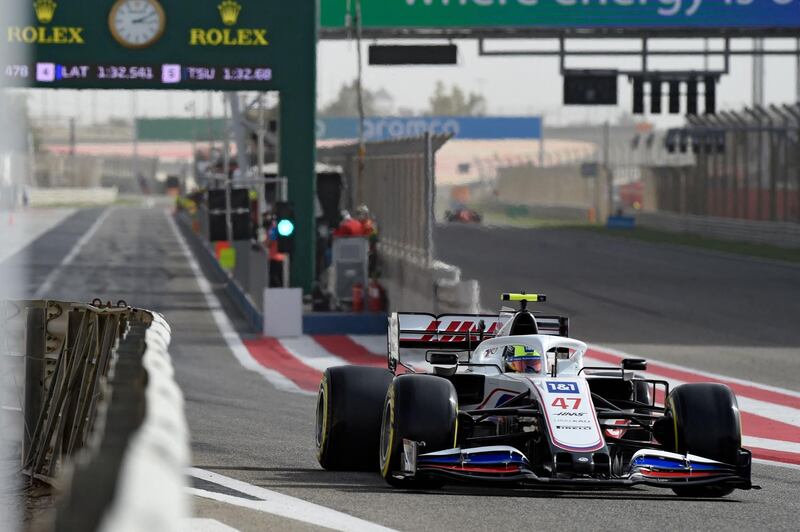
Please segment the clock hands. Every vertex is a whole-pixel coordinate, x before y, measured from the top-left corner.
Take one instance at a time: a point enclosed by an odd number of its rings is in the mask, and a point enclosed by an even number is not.
[[[156,13],[151,13],[151,14],[132,20],[131,22],[135,24],[138,24],[146,22],[153,17],[157,15]]]

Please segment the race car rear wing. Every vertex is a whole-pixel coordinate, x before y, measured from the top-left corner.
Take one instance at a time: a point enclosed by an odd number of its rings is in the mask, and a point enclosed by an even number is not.
[[[426,313],[394,313],[390,316],[388,336],[389,348],[389,367],[393,372],[400,361],[402,352],[406,350],[429,350],[466,352],[471,353],[480,342],[489,338],[493,338],[514,315],[511,311],[498,314],[451,314],[437,315]],[[569,336],[569,319],[558,316],[535,315],[540,335]]]

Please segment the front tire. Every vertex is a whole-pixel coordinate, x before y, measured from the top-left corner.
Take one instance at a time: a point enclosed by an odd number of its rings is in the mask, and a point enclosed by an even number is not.
[[[317,457],[321,466],[327,470],[374,471],[378,469],[378,463],[375,457],[374,449],[379,444],[383,403],[388,389],[394,377],[387,369],[353,366],[331,367],[324,372],[317,398],[316,427],[315,433],[316,437]]]
[[[667,416],[672,416],[674,434],[673,439],[674,451],[681,454],[692,454],[731,465],[736,465],[741,447],[741,423],[737,400],[730,388],[722,384],[708,383],[695,383],[680,385],[672,391],[668,398]],[[683,497],[721,497],[729,494],[735,489],[724,486],[688,486],[672,488],[676,494]]]
[[[421,479],[407,479],[395,477],[394,473],[400,470],[404,439],[425,443],[421,452],[428,453],[452,448],[456,446],[458,403],[456,391],[452,383],[445,379],[430,375],[405,375],[395,378],[387,393],[383,411],[379,458],[381,474],[388,484],[397,487],[433,487],[431,483]]]

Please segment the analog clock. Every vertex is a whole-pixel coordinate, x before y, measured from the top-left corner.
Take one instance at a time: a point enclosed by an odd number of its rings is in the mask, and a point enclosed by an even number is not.
[[[119,43],[128,48],[146,48],[159,40],[165,30],[166,18],[164,10],[157,0],[117,0],[113,6],[109,15],[109,26],[112,34]]]

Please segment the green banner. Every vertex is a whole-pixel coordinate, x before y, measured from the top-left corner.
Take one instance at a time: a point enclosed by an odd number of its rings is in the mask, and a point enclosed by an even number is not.
[[[576,28],[597,29],[737,29],[753,30],[800,28],[800,0],[360,0],[364,29],[421,28],[493,28],[572,29]],[[348,6],[354,6],[357,0],[321,0],[322,28],[328,30],[344,29],[348,18]]]
[[[227,126],[225,120],[220,118],[209,119],[205,118],[141,118],[136,121],[138,139],[143,142],[204,141],[209,141],[224,138]]]

